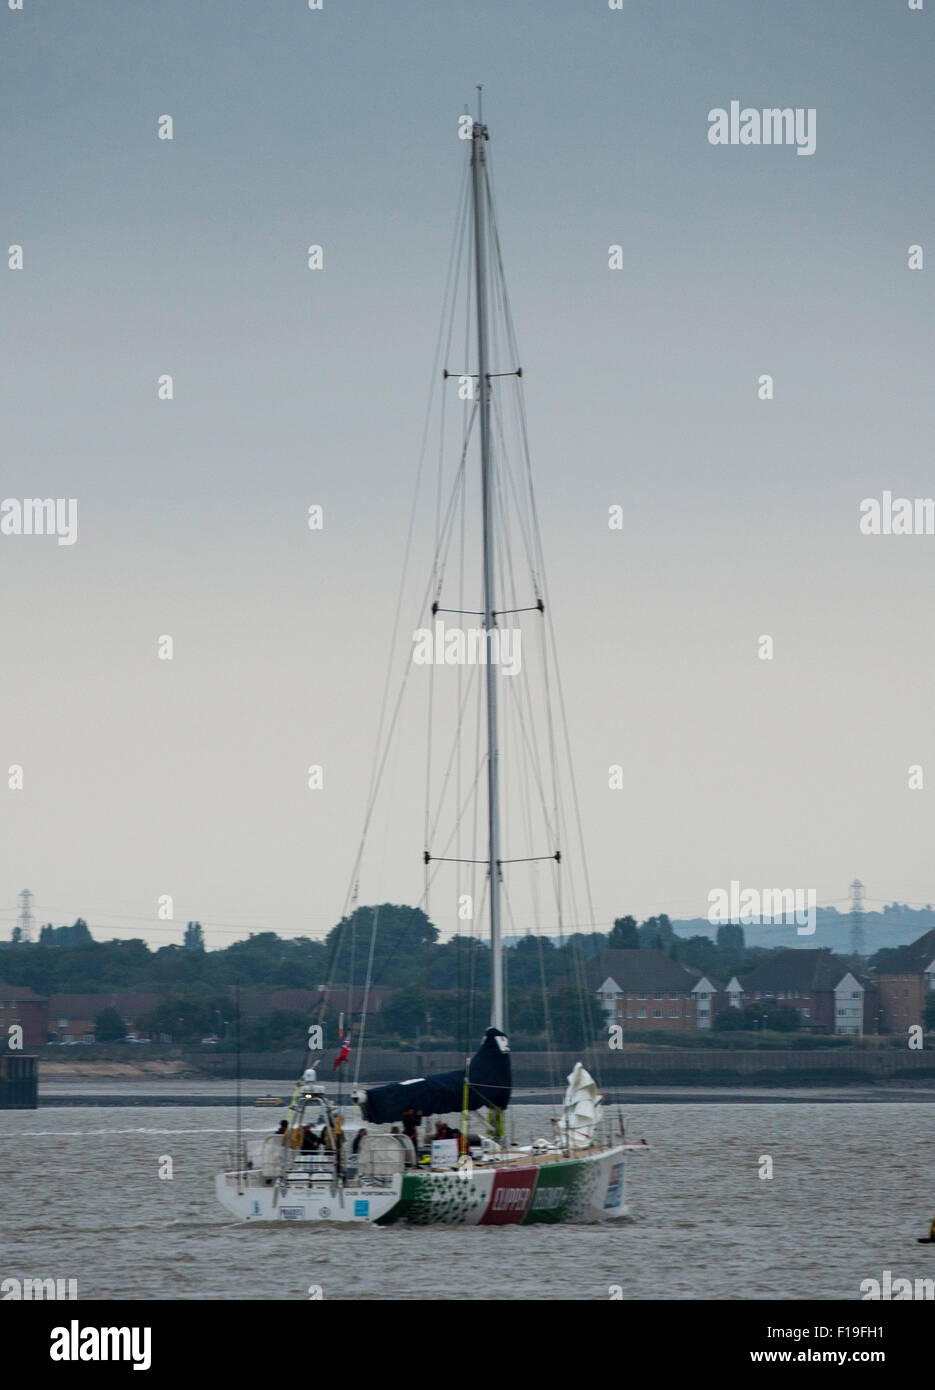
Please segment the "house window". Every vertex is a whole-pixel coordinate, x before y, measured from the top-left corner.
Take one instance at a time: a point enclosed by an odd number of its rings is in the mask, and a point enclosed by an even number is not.
[[[627,1019],[628,1019],[632,1020],[633,1016],[633,1014],[632,1010],[628,1010],[626,1014]]]
[[[663,1018],[663,1009],[654,1009],[654,1018]]]
[[[58,1023],[58,1028],[68,1028],[68,1018],[59,1018]]]
[[[669,996],[670,1000],[677,1000],[681,997],[678,992],[670,992]]]
[[[801,1012],[802,1012],[803,1017],[808,1018],[810,1017],[810,1008],[803,1008]]]
[[[670,1010],[669,1017],[676,1019],[680,1018],[680,1010],[676,1008]]]
[[[859,999],[861,996],[861,991],[853,991],[851,995],[852,999]]]
[[[640,992],[642,993],[638,993],[637,998],[639,1000],[644,1000],[647,998],[647,994],[644,992]]]
[[[644,1009],[638,1009],[637,1013],[637,1017],[646,1019],[647,1015],[647,1011],[644,1007]]]

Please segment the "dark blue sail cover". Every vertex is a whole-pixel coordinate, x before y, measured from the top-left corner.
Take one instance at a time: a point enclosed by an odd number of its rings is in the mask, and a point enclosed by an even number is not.
[[[368,1089],[365,1093],[365,1103],[361,1106],[364,1119],[374,1124],[390,1123],[401,1119],[405,1110],[410,1107],[427,1115],[461,1112],[463,1107],[464,1073],[462,1069]],[[487,1029],[482,1045],[471,1061],[468,1070],[468,1109],[475,1110],[482,1106],[506,1110],[511,1092],[511,1076],[510,1057],[507,1039],[503,1033],[492,1027]]]

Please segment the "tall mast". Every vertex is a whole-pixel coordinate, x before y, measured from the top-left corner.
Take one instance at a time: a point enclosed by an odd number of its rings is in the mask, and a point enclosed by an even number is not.
[[[478,120],[472,127],[472,179],[474,228],[482,498],[483,514],[483,599],[487,649],[486,680],[488,755],[489,884],[492,988],[491,1024],[502,1031],[504,1026],[503,972],[500,904],[499,785],[496,663],[492,659],[492,633],[496,626],[494,607],[495,571],[493,484],[490,454],[487,297],[486,276],[487,269],[486,180],[484,147],[487,136],[487,128]]]

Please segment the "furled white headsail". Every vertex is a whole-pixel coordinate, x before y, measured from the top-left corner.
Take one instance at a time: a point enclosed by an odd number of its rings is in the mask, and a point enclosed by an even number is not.
[[[569,1076],[563,1107],[563,1113],[558,1126],[560,1139],[563,1144],[567,1141],[570,1147],[587,1147],[592,1143],[595,1129],[602,1116],[602,1100],[594,1080],[579,1061]]]

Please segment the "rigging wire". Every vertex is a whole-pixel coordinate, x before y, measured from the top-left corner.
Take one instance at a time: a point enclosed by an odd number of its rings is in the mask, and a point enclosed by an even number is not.
[[[418,460],[416,479],[408,523],[402,570],[397,597],[396,610],[390,642],[375,747],[379,751],[384,728],[389,687],[407,577],[426,450],[433,394],[430,390]],[[459,206],[446,278],[442,309],[436,342],[431,381],[436,382],[440,363],[442,335],[446,319],[454,313],[455,270],[461,254],[460,248],[464,234],[468,203],[469,169],[466,165],[463,173]],[[367,802],[367,812],[350,885],[356,881],[374,803],[379,786],[380,769],[383,765],[375,756]],[[350,901],[350,887],[345,903],[345,915]]]

